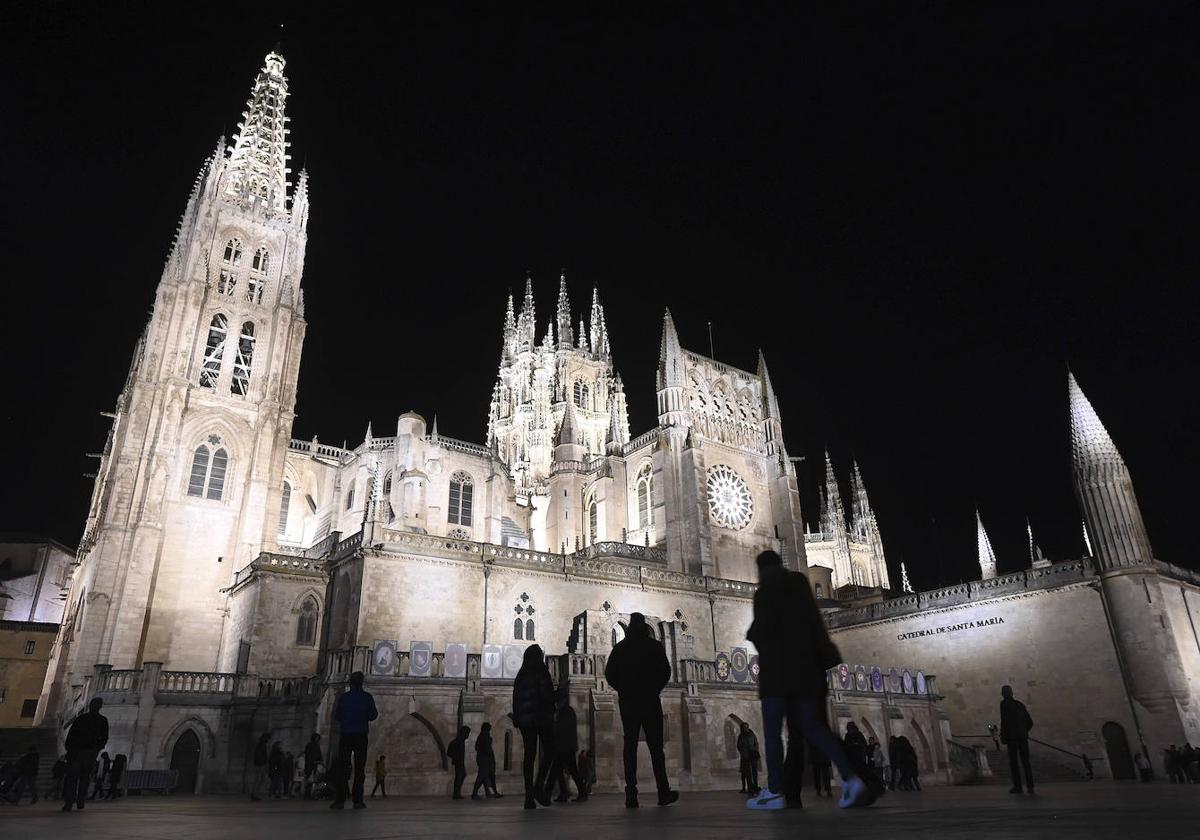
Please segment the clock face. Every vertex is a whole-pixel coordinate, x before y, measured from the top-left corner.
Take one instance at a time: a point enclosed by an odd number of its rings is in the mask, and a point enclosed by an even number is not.
[[[731,468],[725,465],[715,465],[706,472],[707,498],[711,518],[717,525],[739,531],[750,523],[753,513],[753,501],[745,481]]]

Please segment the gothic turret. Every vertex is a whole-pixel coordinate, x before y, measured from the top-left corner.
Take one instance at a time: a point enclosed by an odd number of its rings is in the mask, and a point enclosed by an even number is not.
[[[773,389],[762,349],[758,353],[758,374],[762,395],[762,426],[768,454],[778,457],[780,463],[786,470],[788,463],[782,433],[781,417],[777,399]]]
[[[246,207],[254,207],[269,218],[287,216],[288,132],[284,106],[288,94],[287,83],[283,73],[285,62],[282,56],[273,51],[266,56],[265,62],[254,83],[226,170],[224,192]]]
[[[996,557],[978,511],[976,509],[977,531],[977,541],[978,561],[981,573],[981,579],[986,580],[995,578],[997,573]]]
[[[664,314],[657,379],[657,394],[659,424],[666,427],[686,430],[690,425],[690,415],[686,385],[686,367],[683,352],[669,308]]]
[[[572,350],[574,346],[572,333],[570,304],[567,289],[565,274],[565,270],[560,276],[560,286],[556,311],[557,345],[560,351]]]
[[[515,356],[517,349],[517,324],[514,311],[514,300],[510,290],[507,301],[503,331],[503,359],[508,360]]]
[[[910,582],[905,564],[903,561],[900,563],[902,576],[901,581],[901,586],[902,592],[912,594],[914,591]]]
[[[836,538],[841,534],[843,539],[846,531],[845,514],[836,477],[828,451],[824,455],[825,470],[824,489],[822,497],[821,520],[821,531],[828,538]]]
[[[1134,491],[1129,471],[1117,448],[1073,375],[1069,373],[1068,378],[1075,490],[1092,538],[1097,562],[1102,569],[1113,569],[1152,564],[1153,554]]]

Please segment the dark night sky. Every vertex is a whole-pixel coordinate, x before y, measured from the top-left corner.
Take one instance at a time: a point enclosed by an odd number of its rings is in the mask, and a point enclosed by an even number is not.
[[[718,358],[752,370],[761,345],[779,393],[790,454],[802,456],[802,496],[812,518],[821,447],[827,441],[845,483],[852,450],[864,470],[896,579],[901,558],[919,588],[976,576],[973,507],[979,504],[1005,571],[1024,565],[1024,516],[1055,560],[1080,555],[1079,517],[1071,489],[1065,377],[1069,363],[1128,460],[1158,556],[1196,567],[1187,538],[1198,457],[1193,286],[1197,275],[1197,8],[1192,4],[1013,4],[891,3],[818,17],[674,8],[622,17],[405,13],[392,18],[336,11],[285,21],[294,166],[310,168],[312,209],[304,284],[309,324],[295,436],[359,442],[368,419],[385,435],[405,409],[438,416],[442,433],[482,442],[506,294],[533,270],[542,324],[551,314],[561,265],[580,310],[599,284],[636,435],[653,423],[655,367],[663,308],[670,305],[685,345],[705,353],[710,319]],[[230,135],[280,20],[207,3],[169,20],[152,5],[9,4],[0,14],[6,126],[0,137],[6,324],[2,530],[39,531],[73,544],[81,534],[96,452],[150,303],[168,245],[197,169],[223,130]]]

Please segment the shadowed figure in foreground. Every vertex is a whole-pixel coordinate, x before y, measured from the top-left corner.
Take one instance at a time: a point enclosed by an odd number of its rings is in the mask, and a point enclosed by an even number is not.
[[[330,808],[343,810],[348,793],[347,787],[353,768],[353,798],[354,808],[365,808],[364,793],[369,723],[379,717],[373,695],[363,689],[364,675],[361,671],[355,671],[350,677],[348,690],[338,699],[334,714],[340,729],[335,777],[336,797]]]
[[[805,739],[837,765],[843,781],[841,808],[869,805],[876,797],[856,771],[842,747],[826,725],[822,710],[827,689],[826,670],[840,662],[841,657],[828,635],[806,577],[783,567],[781,558],[775,551],[765,551],[756,558],[761,581],[754,597],[754,620],[746,635],[758,651],[760,667],[759,685],[763,716],[763,736],[768,778],[766,788],[746,802],[750,809],[773,810],[788,807],[784,797],[784,754],[781,728],[786,717],[790,744],[801,750]],[[799,804],[797,792],[793,804]]]
[[[99,713],[104,701],[96,696],[90,702],[88,711],[77,717],[70,727],[65,742],[68,759],[68,766],[64,786],[62,811],[70,811],[74,807],[84,809],[89,783],[99,752],[107,743],[109,732],[107,719]]]
[[[537,805],[550,806],[552,802],[545,789],[549,768],[548,760],[553,756],[554,688],[540,646],[535,644],[526,648],[522,665],[514,680],[513,688],[512,717],[522,736],[523,748],[523,770],[525,790],[525,809],[535,809]],[[534,776],[534,765],[538,757],[539,743],[542,750],[541,759],[538,763],[536,780]]]
[[[1000,740],[1007,746],[1010,768],[1013,785],[1009,792],[1016,794],[1023,793],[1022,778],[1019,771],[1024,770],[1025,788],[1030,794],[1034,794],[1034,784],[1030,765],[1029,742],[1029,733],[1033,726],[1033,721],[1024,704],[1014,698],[1012,686],[1004,685],[1001,690],[1002,696],[1000,707]]]
[[[662,644],[653,637],[642,613],[632,613],[625,638],[614,646],[607,663],[605,676],[610,686],[617,691],[624,736],[624,765],[627,808],[638,808],[637,767],[637,751],[639,734],[644,731],[658,791],[658,804],[663,807],[678,800],[678,793],[670,788],[665,766],[663,722],[663,713],[660,696],[662,690],[670,680],[671,668]]]

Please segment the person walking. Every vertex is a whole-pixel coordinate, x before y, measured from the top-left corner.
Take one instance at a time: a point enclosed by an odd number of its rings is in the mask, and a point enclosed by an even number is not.
[[[826,670],[841,659],[828,634],[806,577],[782,567],[782,559],[775,551],[764,551],[756,559],[761,583],[754,597],[754,620],[746,635],[757,649],[760,664],[759,689],[763,713],[764,741],[768,783],[759,795],[746,801],[751,809],[774,810],[786,807],[783,790],[784,753],[782,739],[783,720],[787,718],[790,742],[802,749],[801,735],[837,765],[843,780],[840,807],[868,806],[876,796],[854,769],[842,747],[824,722],[822,709],[826,692]]]
[[[270,750],[269,746],[271,733],[269,730],[263,732],[256,743],[252,754],[253,770],[253,777],[250,795],[250,801],[260,801],[260,794],[264,789],[269,797],[270,794],[270,779],[268,766]]]
[[[127,764],[127,756],[122,753],[118,753],[113,759],[113,763],[110,772],[108,793],[106,799],[113,800],[120,797],[122,792],[122,785],[124,772]]]
[[[496,765],[491,732],[492,726],[490,722],[484,722],[481,726],[480,732],[475,741],[475,748],[477,763],[477,774],[471,798],[477,800],[481,799],[479,792],[481,786],[487,798],[501,798],[496,785]]]
[[[831,786],[831,774],[832,766],[828,756],[808,743],[808,753],[810,757],[810,764],[813,770],[814,786],[818,798],[822,796],[832,797]]]
[[[447,754],[453,765],[454,777],[452,799],[459,800],[464,799],[461,790],[467,774],[465,761],[466,741],[470,733],[470,726],[461,726],[457,735],[447,746]]]
[[[1140,780],[1144,783],[1150,782],[1152,778],[1151,765],[1143,752],[1139,751],[1134,754],[1134,761]]]
[[[1164,752],[1164,766],[1169,782],[1173,784],[1182,782],[1182,775],[1179,764],[1179,754],[1176,746],[1172,744]]]
[[[50,787],[46,791],[45,798],[54,801],[62,798],[62,791],[68,766],[65,754],[56,760],[52,767],[52,779]],[[101,798],[103,798],[103,791],[101,791]]]
[[[269,796],[275,799],[283,799],[283,773],[284,755],[280,741],[276,740],[272,745],[268,758]]]
[[[526,647],[522,665],[515,678],[513,688],[512,719],[522,735],[523,753],[522,765],[525,788],[525,809],[535,809],[539,803],[546,808],[552,804],[545,791],[545,783],[549,770],[548,755],[552,755],[554,712],[554,688],[539,644]],[[541,758],[538,762],[539,742],[542,748]],[[535,778],[534,769],[535,760],[538,766]]]
[[[578,748],[577,723],[577,716],[565,695],[559,698],[554,730],[554,757],[548,777],[547,786],[547,796],[550,796],[556,784],[559,789],[559,796],[553,801],[562,802],[569,802],[569,790],[567,782],[568,775],[574,783],[577,790],[576,802],[587,802],[588,796],[585,784],[579,773],[576,756]]]
[[[107,743],[109,731],[107,719],[99,712],[104,703],[100,697],[93,697],[90,702],[88,711],[80,715],[72,722],[65,741],[68,758],[68,767],[65,779],[63,811],[71,811],[73,806],[82,810],[87,796],[90,778],[98,754]]]
[[[1026,788],[1030,794],[1034,794],[1034,784],[1030,764],[1030,758],[1028,741],[1030,732],[1033,727],[1033,721],[1024,704],[1014,698],[1012,686],[1004,685],[1001,690],[1002,696],[1000,707],[1000,740],[1007,746],[1011,776],[1014,784],[1009,793],[1018,794],[1023,793],[1020,769],[1024,771]]]
[[[587,749],[579,751],[577,764],[581,777],[585,784],[585,790],[590,794],[596,782],[595,766]]]
[[[919,776],[919,766],[917,752],[909,739],[905,736],[899,736],[898,741],[902,764],[902,775],[906,780],[908,790],[922,791]]]
[[[292,792],[295,778],[295,758],[292,752],[286,750],[282,758],[280,780],[282,797],[289,800],[292,796]]]
[[[1085,775],[1087,780],[1094,780],[1094,769],[1092,759],[1085,753],[1081,753],[1081,759],[1084,766]]]
[[[36,804],[38,800],[37,779],[40,763],[40,755],[35,746],[30,745],[27,750],[17,761],[15,767],[15,781],[12,786],[12,793],[9,798],[10,803],[18,804],[24,791],[28,787],[31,797],[31,804]]]
[[[109,774],[111,767],[111,760],[106,750],[100,754],[96,775],[95,782],[91,795],[88,799],[95,800],[103,791],[105,782]]]
[[[747,722],[743,721],[740,724],[740,732],[737,738],[736,746],[739,757],[739,765],[742,787],[740,792],[755,796],[761,791],[758,782],[758,766],[760,758],[759,741]]]
[[[318,766],[322,763],[322,753],[320,745],[320,735],[314,731],[304,751],[304,770],[303,799],[312,800],[312,790]]]
[[[344,809],[347,795],[352,793],[347,787],[353,770],[353,808],[360,809],[367,807],[363,799],[369,726],[379,715],[373,696],[363,688],[364,673],[356,670],[350,676],[348,690],[338,698],[333,717],[339,723],[338,764],[335,781],[337,789],[331,808],[338,810]]]
[[[605,677],[610,686],[617,691],[624,738],[623,758],[625,779],[626,808],[639,807],[637,781],[637,752],[640,733],[644,731],[657,788],[659,806],[667,806],[679,800],[678,792],[671,789],[667,775],[664,750],[663,715],[660,694],[670,679],[671,669],[663,645],[653,637],[642,613],[631,613],[625,637],[614,646],[607,663]]]
[[[373,799],[376,795],[376,791],[381,791],[383,798],[387,798],[386,787],[386,778],[387,774],[386,763],[386,756],[383,754],[379,754],[374,765],[374,773],[375,783],[370,795]]]
[[[874,746],[872,757],[875,773],[878,783],[882,789],[887,789],[887,781],[890,777],[888,750],[881,744],[872,739]]]

